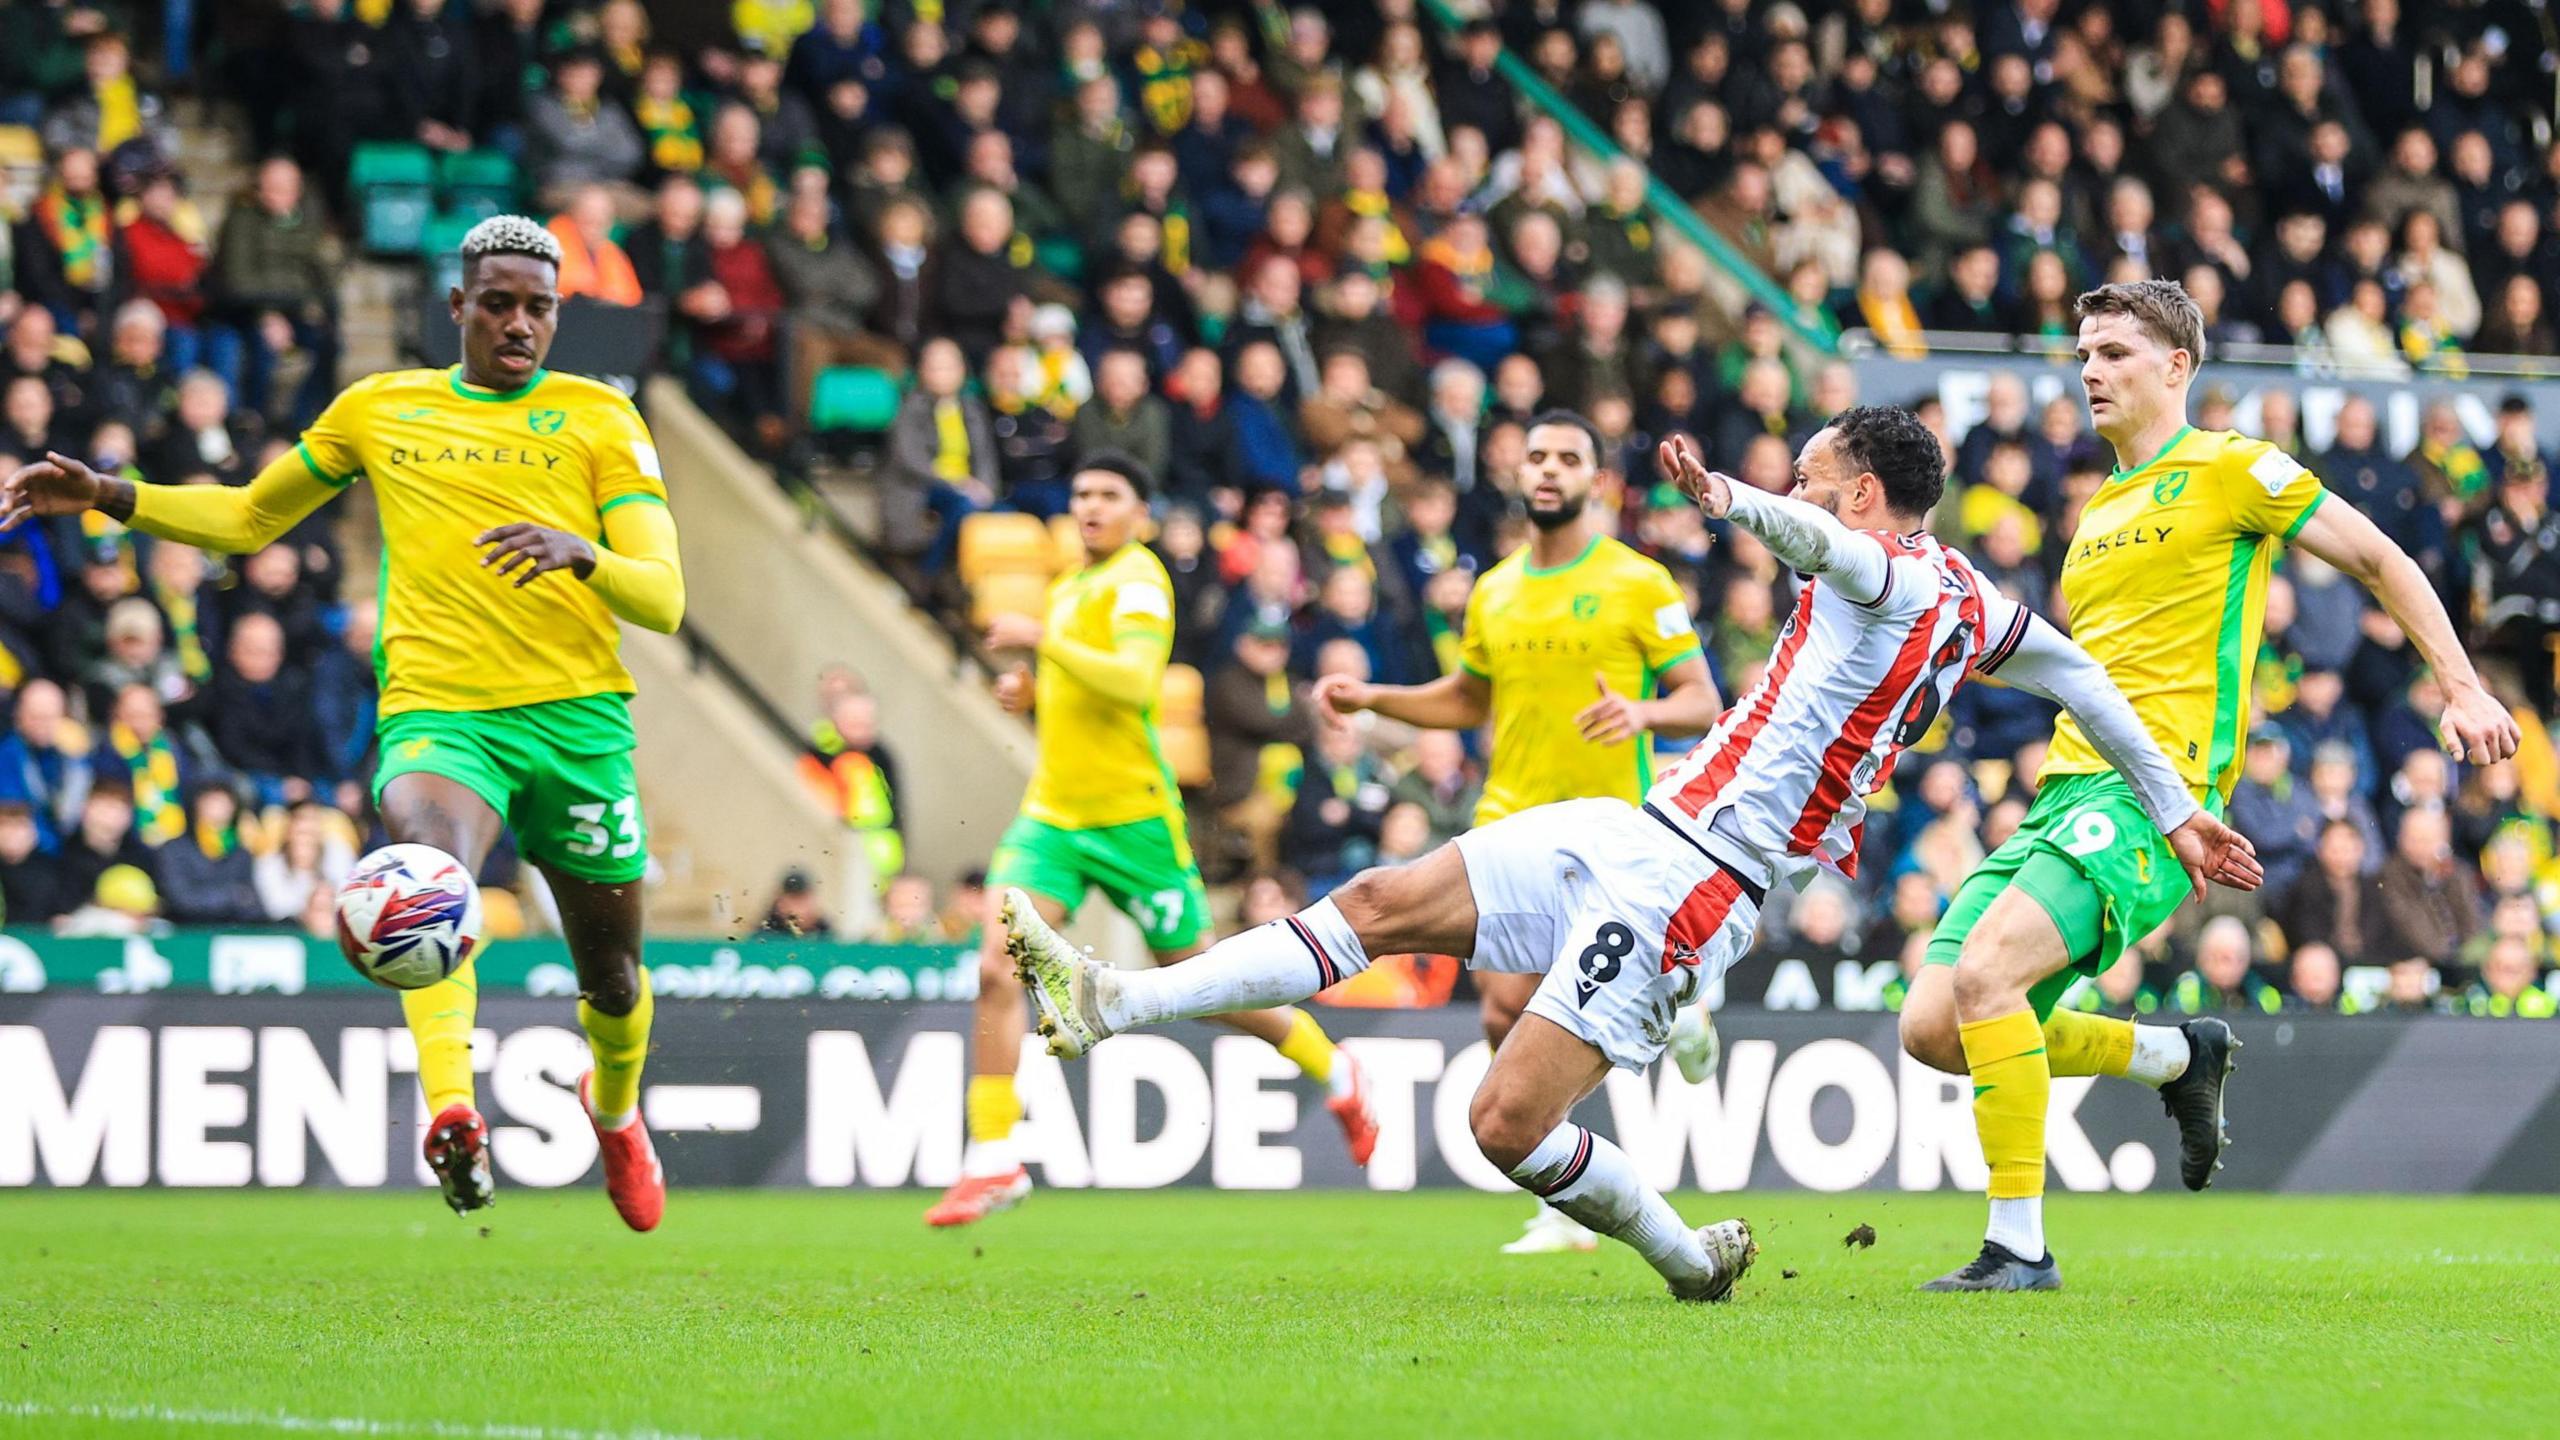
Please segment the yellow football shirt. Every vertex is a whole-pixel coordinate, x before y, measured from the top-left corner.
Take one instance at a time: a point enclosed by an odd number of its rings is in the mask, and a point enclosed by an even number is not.
[[[1109,558],[1057,580],[1050,589],[1045,634],[1106,653],[1133,636],[1146,642],[1152,665],[1148,703],[1142,708],[1095,690],[1064,665],[1044,658],[1035,680],[1037,759],[1021,810],[1025,817],[1065,829],[1090,829],[1180,816],[1180,794],[1157,741],[1155,695],[1170,655],[1173,633],[1173,587],[1159,559],[1142,544],[1131,543]]]
[[[1530,564],[1526,545],[1487,571],[1470,593],[1460,650],[1461,665],[1490,683],[1493,735],[1490,769],[1475,819],[1479,825],[1546,802],[1609,796],[1639,802],[1651,781],[1653,740],[1650,733],[1613,746],[1583,740],[1574,717],[1598,698],[1595,676],[1605,676],[1616,693],[1642,697],[1653,694],[1664,671],[1702,651],[1680,590],[1664,566],[1603,535],[1567,564],[1543,571]]]
[[[2238,778],[2250,685],[2263,635],[2265,597],[2275,555],[2301,528],[2327,494],[2319,479],[2270,443],[2229,432],[2198,431],[2189,426],[2147,463],[2113,474],[2085,507],[2059,578],[2073,636],[2106,670],[2189,785],[2228,797]],[[2067,712],[2058,722],[2044,774],[2092,773],[2111,769]]]
[[[384,716],[415,710],[486,711],[610,693],[629,694],[635,687],[619,656],[619,624],[595,591],[563,574],[522,587],[482,566],[476,535],[521,520],[602,542],[603,513],[628,502],[666,503],[659,459],[637,408],[618,390],[584,378],[540,371],[523,388],[503,394],[464,384],[457,368],[378,373],[345,389],[303,434],[298,452],[316,477],[339,487],[368,476],[375,487],[383,537],[376,664]]]

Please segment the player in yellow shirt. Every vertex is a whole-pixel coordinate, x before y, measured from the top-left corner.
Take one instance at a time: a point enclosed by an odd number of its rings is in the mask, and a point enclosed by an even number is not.
[[[977,995],[963,1175],[925,1215],[934,1227],[965,1225],[1020,1202],[1033,1186],[1011,1140],[1023,1111],[1015,1087],[1028,1000],[1006,949],[1001,904],[1009,889],[1028,895],[1051,925],[1062,925],[1096,887],[1138,925],[1157,964],[1177,963],[1206,949],[1208,899],[1187,839],[1180,792],[1158,742],[1154,714],[1172,647],[1175,617],[1171,582],[1159,559],[1136,538],[1153,490],[1152,476],[1133,458],[1107,452],[1086,457],[1071,481],[1071,512],[1092,563],[1052,585],[1045,620],[1000,616],[985,636],[990,648],[1034,651],[1039,670],[1019,665],[996,680],[995,696],[1012,713],[1037,712],[1037,758],[1018,817],[999,842],[987,875],[988,913]],[[1286,1007],[1218,1017],[1221,1022],[1271,1043],[1327,1092],[1327,1107],[1342,1125],[1356,1162],[1365,1166],[1378,1135],[1359,1068],[1304,1010]]]
[[[1488,775],[1473,822],[1480,826],[1535,806],[1571,799],[1613,797],[1639,804],[1652,780],[1653,734],[1704,734],[1722,709],[1682,594],[1667,569],[1607,534],[1609,515],[1589,503],[1603,466],[1597,429],[1576,413],[1552,410],[1532,418],[1518,480],[1533,530],[1530,542],[1486,571],[1468,597],[1458,670],[1421,686],[1384,686],[1331,675],[1316,685],[1317,712],[1340,717],[1367,710],[1425,728],[1468,730],[1493,722]],[[1498,1050],[1536,989],[1541,976],[1475,973],[1487,1043]],[[1523,1235],[1503,1248],[1512,1254],[1594,1250],[1598,1238],[1543,1204]]]
[[[447,297],[463,346],[459,367],[379,373],[346,388],[286,454],[243,487],[149,485],[109,479],[60,454],[21,469],[0,486],[0,525],[94,508],[147,534],[224,553],[259,551],[363,475],[374,480],[384,539],[376,668],[381,695],[375,801],[391,838],[440,848],[476,871],[506,825],[551,884],[582,991],[578,1011],[595,1063],[579,1090],[599,1139],[611,1200],[632,1229],[653,1229],[664,1209],[664,1180],[639,1113],[639,1082],[653,1010],[641,953],[645,827],[632,774],[631,678],[619,659],[618,619],[672,634],[683,616],[684,583],[657,455],[636,407],[611,387],[542,368],[557,326],[559,243],[528,218],[499,215],[472,228],[462,244],[463,280]],[[475,1107],[470,1049],[477,979],[468,961],[444,982],[402,996],[431,1114],[424,1152],[457,1215],[492,1202],[487,1126]]]
[[[2519,742],[2515,722],[2481,685],[2432,586],[2419,567],[2349,503],[2331,503],[2320,481],[2268,441],[2188,426],[2188,394],[2205,351],[2200,309],[2174,281],[2112,283],[2079,298],[2079,354],[2094,427],[2113,446],[2120,465],[2083,511],[2059,580],[2077,641],[2103,665],[2206,808],[2218,817],[2237,780],[2271,567],[2280,548],[2292,543],[2361,581],[2410,638],[2446,689],[2442,734],[2447,751],[2483,764],[2510,757]],[[1991,1219],[1980,1256],[1923,1288],[1942,1290],[2054,1289],[2061,1283],[2041,1230],[2046,1117],[2052,1076],[2123,1075],[2156,1086],[2181,1132],[2181,1180],[2201,1190],[2221,1163],[2225,1087],[2237,1041],[2225,1021],[2203,1018],[2172,1028],[2054,1009],[2077,972],[2093,976],[2171,916],[2190,889],[2167,843],[2072,719],[2060,721],[2027,820],[1957,891],[1900,1014],[1903,1045],[1915,1059],[1974,1079],[1974,1112],[1990,1174]]]

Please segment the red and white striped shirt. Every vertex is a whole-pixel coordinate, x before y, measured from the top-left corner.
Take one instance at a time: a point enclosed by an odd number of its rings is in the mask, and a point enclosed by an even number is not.
[[[1763,884],[1792,879],[1818,863],[1854,876],[1868,797],[1888,782],[1900,753],[1923,735],[1969,673],[1994,669],[2024,638],[2032,614],[1994,588],[1965,557],[1925,533],[1909,536],[1870,530],[1885,556],[1879,594],[1869,605],[1816,577],[1805,582],[1762,677],[1648,793],[1648,808],[1688,834],[1717,859]]]

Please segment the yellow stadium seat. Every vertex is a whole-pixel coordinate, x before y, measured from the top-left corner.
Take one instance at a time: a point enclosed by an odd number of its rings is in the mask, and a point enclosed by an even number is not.
[[[983,628],[998,614],[1008,614],[1041,617],[1046,611],[1048,578],[1045,574],[999,571],[982,577],[970,587],[972,623]]]
[[[1062,514],[1050,518],[1048,526],[1056,573],[1065,574],[1084,568],[1089,558],[1077,524],[1071,516]]]
[[[958,540],[958,568],[963,582],[974,587],[981,577],[997,573],[1036,573],[1044,578],[1057,572],[1051,537],[1038,518],[1007,512],[981,512],[964,518]]]
[[[1187,790],[1203,788],[1211,782],[1211,772],[1209,738],[1206,729],[1197,724],[1159,724],[1158,737],[1165,758],[1179,786]]]

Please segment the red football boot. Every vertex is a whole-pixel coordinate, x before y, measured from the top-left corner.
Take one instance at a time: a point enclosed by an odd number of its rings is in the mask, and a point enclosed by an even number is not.
[[[596,1123],[592,1103],[592,1071],[579,1080],[578,1095],[595,1131],[609,1195],[619,1215],[631,1229],[644,1233],[655,1228],[663,1215],[666,1199],[665,1177],[638,1109],[620,1129],[609,1130]]]
[[[456,1103],[442,1111],[429,1123],[422,1146],[427,1164],[438,1177],[445,1201],[458,1216],[494,1204],[494,1185],[488,1147],[488,1128],[479,1113],[467,1104]]]
[[[940,1200],[925,1213],[926,1224],[938,1228],[948,1228],[971,1224],[999,1211],[1011,1208],[1032,1192],[1032,1182],[1026,1170],[1018,1165],[1008,1172],[991,1176],[964,1176],[948,1189]]]
[[[1371,1105],[1364,1072],[1348,1052],[1338,1050],[1336,1064],[1348,1068],[1348,1081],[1341,1093],[1326,1099],[1325,1105],[1342,1127],[1350,1153],[1356,1165],[1365,1168],[1372,1155],[1379,1136],[1379,1126]]]

